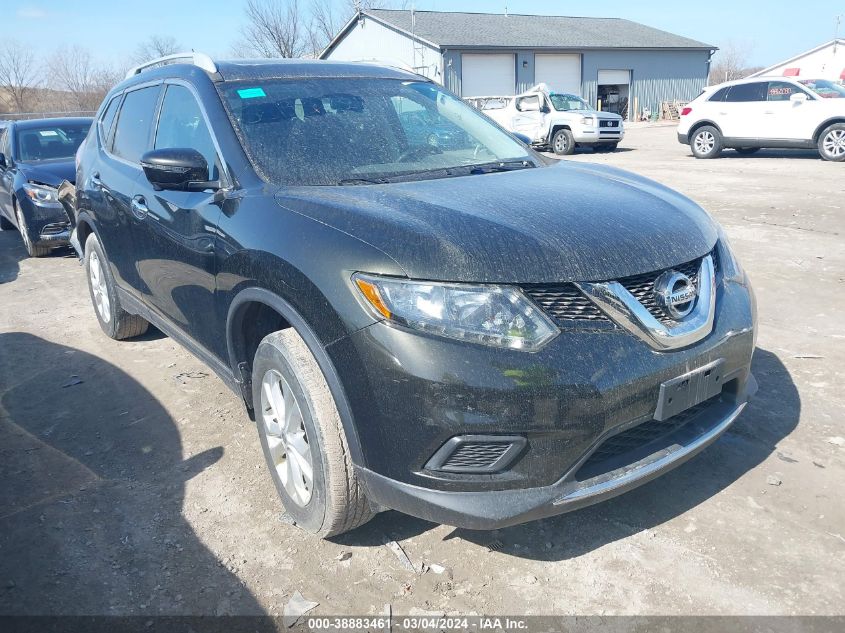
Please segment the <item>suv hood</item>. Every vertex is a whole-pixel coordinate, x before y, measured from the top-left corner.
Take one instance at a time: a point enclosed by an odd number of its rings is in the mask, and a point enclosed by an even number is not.
[[[283,188],[276,195],[279,205],[349,234],[380,249],[398,263],[411,278],[452,281],[516,283],[608,280],[662,269],[694,259],[711,251],[718,237],[715,223],[700,207],[687,198],[653,181],[607,166],[563,162],[551,167],[383,185]]]
[[[29,181],[55,187],[57,187],[65,180],[73,183],[75,179],[75,161],[73,157],[68,159],[39,161],[35,162],[19,162],[18,166],[24,177]]]

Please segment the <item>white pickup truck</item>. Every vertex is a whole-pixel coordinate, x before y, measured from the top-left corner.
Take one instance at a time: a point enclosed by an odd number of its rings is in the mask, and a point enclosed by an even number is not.
[[[613,151],[624,136],[623,119],[619,114],[598,111],[577,95],[553,92],[544,84],[540,84],[517,96],[477,97],[466,100],[509,131],[528,137],[536,147],[550,147],[558,155],[572,154],[577,146],[593,147],[597,151]]]

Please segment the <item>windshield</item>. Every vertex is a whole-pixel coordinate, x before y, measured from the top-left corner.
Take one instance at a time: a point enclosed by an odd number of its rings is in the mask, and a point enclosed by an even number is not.
[[[78,148],[86,136],[90,127],[90,123],[69,123],[71,124],[47,125],[40,127],[28,127],[17,130],[17,141],[20,161],[32,161],[73,158]]]
[[[839,84],[826,80],[801,80],[800,83],[809,88],[824,98],[845,98],[845,87]]]
[[[390,79],[334,78],[297,80],[271,80],[252,82],[225,82],[218,87],[249,154],[268,179],[279,184],[313,185],[361,184],[399,179],[415,179],[467,174],[466,168],[451,174],[449,170],[493,163],[529,161],[526,166],[536,165],[523,146],[498,128],[478,111],[431,83]]]
[[[560,111],[587,110],[593,111],[595,109],[579,96],[568,94],[550,94],[550,99],[555,110]]]

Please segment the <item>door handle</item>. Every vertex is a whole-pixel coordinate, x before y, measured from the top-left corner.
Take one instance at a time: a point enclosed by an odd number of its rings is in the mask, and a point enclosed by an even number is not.
[[[774,114],[774,111],[764,111],[764,114],[770,115]]]
[[[719,115],[722,116],[727,116],[728,114],[728,112],[719,112]]]
[[[145,200],[143,196],[137,195],[132,199],[131,203],[131,207],[134,215],[139,219],[144,219],[147,215],[149,213],[149,209],[146,204]]]

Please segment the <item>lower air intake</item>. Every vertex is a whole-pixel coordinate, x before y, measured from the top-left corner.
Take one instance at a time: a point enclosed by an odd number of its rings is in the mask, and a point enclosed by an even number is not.
[[[453,437],[444,444],[431,458],[426,465],[426,469],[439,471],[470,474],[475,473],[493,473],[502,471],[510,465],[522,451],[526,443],[525,438],[520,436],[477,436],[468,435]]]

